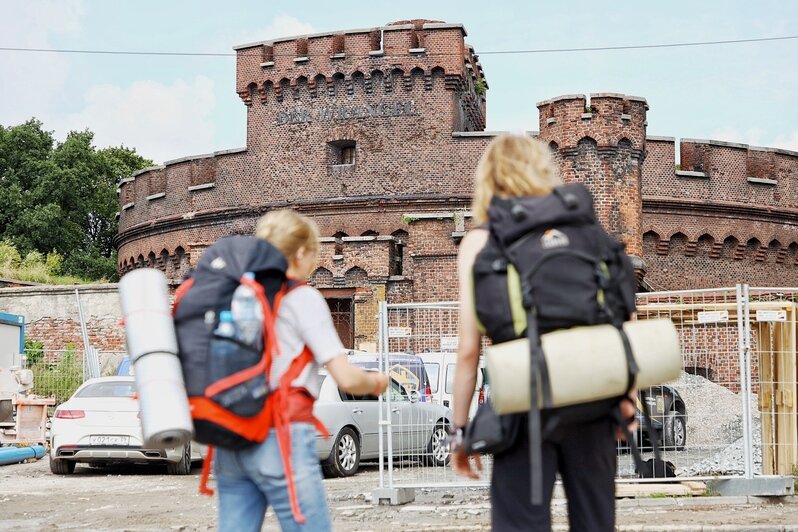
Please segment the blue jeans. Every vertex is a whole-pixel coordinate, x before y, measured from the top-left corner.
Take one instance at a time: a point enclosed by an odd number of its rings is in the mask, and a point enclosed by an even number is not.
[[[295,522],[291,510],[286,480],[275,429],[271,430],[266,440],[261,444],[238,451],[215,448],[214,466],[219,496],[218,511],[218,530],[223,531],[260,531],[264,520],[266,510],[270,505],[274,510],[283,531],[331,531],[331,524],[316,446],[316,429],[311,423],[292,423],[290,427],[291,437],[291,463],[300,509],[306,520],[304,525]]]

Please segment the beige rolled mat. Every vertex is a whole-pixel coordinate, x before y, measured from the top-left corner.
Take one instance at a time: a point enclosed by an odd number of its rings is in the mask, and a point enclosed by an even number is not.
[[[541,342],[550,380],[553,406],[560,407],[619,396],[627,390],[627,361],[622,339],[617,329],[611,325],[596,325],[561,330],[541,335]],[[669,382],[678,378],[682,367],[682,360],[677,329],[669,319],[626,322],[623,327],[627,335],[639,370],[634,384],[638,389]],[[527,412],[530,407],[530,353],[528,339],[524,338],[487,347],[485,351],[485,358],[491,390],[491,403],[498,414]],[[537,404],[543,404],[541,395]]]

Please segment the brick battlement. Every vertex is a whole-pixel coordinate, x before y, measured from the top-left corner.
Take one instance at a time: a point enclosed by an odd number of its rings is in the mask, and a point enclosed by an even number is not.
[[[378,84],[384,84],[386,90],[391,91],[396,83],[408,86],[418,81],[429,85],[436,74],[445,77],[448,88],[452,90],[467,90],[479,81],[487,88],[482,67],[472,47],[464,42],[465,30],[463,25],[413,19],[381,27],[300,36],[236,46],[237,62],[236,91],[247,106],[258,100],[264,103],[283,100],[285,95],[302,89],[303,84],[312,96],[345,92],[351,94],[359,83],[368,94]]]
[[[736,203],[753,207],[765,207],[770,211],[784,210],[794,216],[798,205],[798,196],[794,193],[798,185],[798,152],[775,148],[757,147],[742,144],[711,140],[684,139],[680,141],[681,161],[675,161],[675,139],[664,137],[648,137],[646,145],[646,162],[643,167],[643,196],[668,197],[697,200],[709,203]]]
[[[584,95],[566,95],[537,103],[539,115],[540,138],[548,142],[555,142],[559,150],[577,147],[578,143],[586,138],[590,138],[599,146],[616,146],[624,139],[630,142],[633,149],[642,150],[645,140],[646,114],[648,104],[644,98],[613,93],[598,93],[590,95],[589,99]]]

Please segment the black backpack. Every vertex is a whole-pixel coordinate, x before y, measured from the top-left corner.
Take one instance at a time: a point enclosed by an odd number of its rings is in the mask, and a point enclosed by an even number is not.
[[[550,195],[537,197],[493,198],[489,208],[489,240],[475,258],[472,272],[475,312],[480,330],[496,344],[528,336],[530,342],[532,403],[529,416],[530,457],[532,469],[532,504],[539,504],[542,496],[541,463],[541,446],[544,435],[560,422],[581,422],[611,416],[624,426],[628,421],[620,419],[619,403],[622,397],[566,407],[551,409],[551,393],[545,361],[540,345],[540,334],[563,328],[611,323],[618,328],[626,347],[629,389],[633,387],[637,369],[628,341],[621,327],[635,311],[635,293],[636,283],[633,266],[621,243],[609,236],[597,220],[590,192],[581,183],[558,186]],[[539,407],[543,408],[547,423],[542,427]],[[538,389],[542,390],[543,404],[538,404]],[[630,440],[638,459],[639,454]]]
[[[201,443],[232,449],[240,449],[264,440],[268,430],[266,405],[269,394],[268,377],[271,364],[271,345],[273,340],[273,325],[277,310],[275,302],[278,293],[288,289],[290,283],[286,279],[287,262],[282,254],[267,241],[253,237],[234,236],[223,238],[205,250],[196,268],[177,290],[173,311],[181,364],[195,430],[195,440]],[[215,335],[221,311],[230,310],[234,292],[241,283],[247,283],[260,298],[264,318],[263,328],[265,333],[250,346],[234,339]],[[246,272],[255,272],[255,281],[245,278]]]

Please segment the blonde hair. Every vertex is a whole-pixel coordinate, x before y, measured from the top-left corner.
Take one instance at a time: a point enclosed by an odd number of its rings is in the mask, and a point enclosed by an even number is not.
[[[552,160],[549,148],[543,143],[527,136],[504,134],[497,137],[489,144],[480,160],[475,173],[475,188],[472,209],[475,220],[479,225],[488,221],[488,208],[493,197],[539,196],[548,194],[561,182],[556,166]]]
[[[319,249],[319,229],[313,220],[290,209],[283,209],[269,212],[259,219],[255,231],[255,236],[267,240],[273,245],[290,261],[296,256],[299,249],[304,247],[307,252],[317,254]]]

